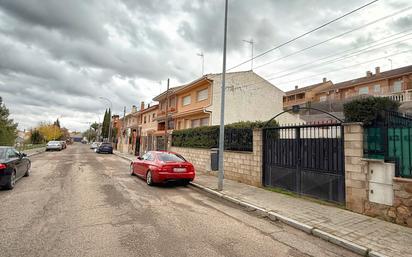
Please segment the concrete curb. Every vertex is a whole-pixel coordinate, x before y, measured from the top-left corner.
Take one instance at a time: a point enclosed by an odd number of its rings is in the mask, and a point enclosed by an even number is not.
[[[273,211],[269,211],[263,208],[250,203],[245,202],[241,200],[216,191],[212,189],[196,183],[192,182],[189,184],[194,187],[202,190],[213,195],[217,196],[230,202],[244,207],[249,211],[254,211],[270,220],[275,221],[279,221],[302,231],[344,248],[350,251],[364,256],[375,257],[384,257],[386,256],[369,248],[349,241],[343,238],[334,235],[317,228],[282,215]]]
[[[114,152],[113,153],[113,154],[128,161],[132,161],[134,160],[130,158],[122,155],[118,153]]]
[[[34,152],[35,153],[31,153],[26,156],[31,157],[45,152],[45,149],[42,149],[42,150]]]

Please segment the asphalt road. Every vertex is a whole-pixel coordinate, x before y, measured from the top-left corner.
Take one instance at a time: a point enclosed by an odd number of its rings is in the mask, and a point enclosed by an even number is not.
[[[276,256],[355,256],[353,253],[280,223],[270,221],[238,207],[214,198],[192,188],[175,185],[148,187],[142,179],[128,175],[129,162],[113,155],[97,155],[85,145],[75,144],[60,152],[48,152],[32,157],[32,169],[31,176],[18,181],[13,191],[0,190],[0,256],[94,256]]]

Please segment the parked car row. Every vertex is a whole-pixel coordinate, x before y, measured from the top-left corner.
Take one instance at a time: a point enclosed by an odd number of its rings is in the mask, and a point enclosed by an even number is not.
[[[28,177],[30,174],[31,161],[30,160],[25,153],[20,152],[15,149],[11,147],[4,146],[0,146],[0,187],[8,189],[12,189],[15,187],[16,181],[23,177]]]
[[[113,154],[113,148],[111,144],[112,143],[104,142],[94,142],[90,145],[90,149],[92,149],[97,153],[104,153]]]
[[[55,150],[60,151],[67,148],[67,144],[66,141],[49,141],[46,145],[46,151],[48,151]]]
[[[166,151],[149,151],[142,156],[137,157],[137,159],[130,164],[130,173],[132,176],[136,175],[146,180],[146,183],[151,186],[157,183],[161,183],[171,181],[180,181],[186,184],[194,180],[195,176],[195,170],[193,165],[184,158],[184,157],[177,153]]]

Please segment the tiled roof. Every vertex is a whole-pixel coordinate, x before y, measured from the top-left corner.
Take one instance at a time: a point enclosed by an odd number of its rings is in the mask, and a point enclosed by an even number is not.
[[[153,98],[153,101],[158,101],[164,97],[165,95],[166,97],[166,94],[167,90],[165,91]],[[169,88],[169,93],[172,94],[181,88],[185,86],[183,85],[181,86],[180,86]]]
[[[333,88],[336,89],[343,88],[355,85],[369,82],[388,78],[401,75],[407,73],[412,73],[412,65],[408,66],[407,66],[396,69],[393,69],[388,71],[382,72],[378,75],[375,74],[369,77],[362,77],[350,80],[349,80],[334,84]]]
[[[299,93],[308,91],[317,87],[323,84],[331,82],[329,81],[325,81],[327,82],[323,82],[315,84],[300,88],[289,91],[286,92],[287,97],[289,95],[293,95]]]

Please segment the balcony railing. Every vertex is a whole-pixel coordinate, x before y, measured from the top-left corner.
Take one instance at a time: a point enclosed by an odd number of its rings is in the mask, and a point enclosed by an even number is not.
[[[394,93],[390,95],[384,96],[395,101],[402,102],[412,101],[412,90],[408,90],[398,93]]]

